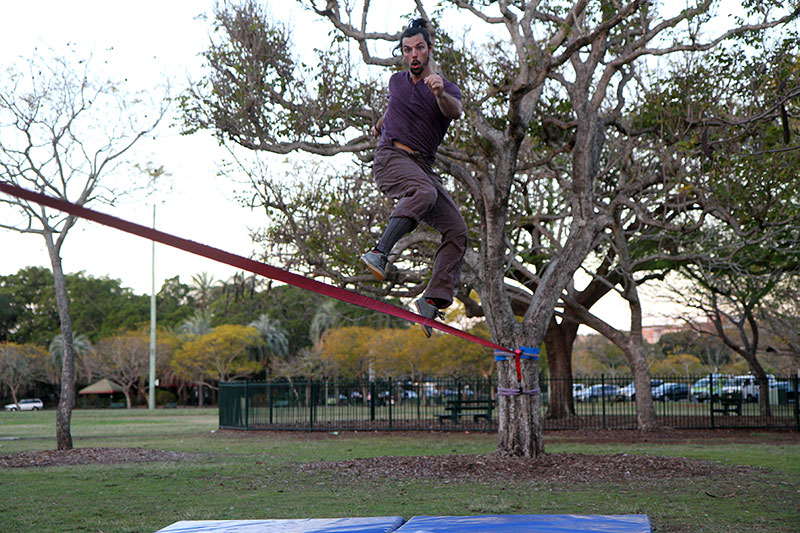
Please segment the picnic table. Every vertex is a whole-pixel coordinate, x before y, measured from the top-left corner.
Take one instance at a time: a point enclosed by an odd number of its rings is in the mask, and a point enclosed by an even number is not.
[[[476,424],[479,418],[485,418],[490,424],[492,421],[492,412],[495,406],[495,401],[491,399],[463,400],[459,399],[452,399],[445,402],[445,409],[446,413],[438,415],[439,423],[443,424],[445,420],[450,419],[454,424],[458,424],[460,417],[466,414],[471,413]]]
[[[719,399],[721,407],[713,407],[713,399],[712,402],[712,411],[716,413],[720,413],[726,416],[734,412],[741,417],[742,399],[741,395],[733,395],[731,396],[723,396]]]

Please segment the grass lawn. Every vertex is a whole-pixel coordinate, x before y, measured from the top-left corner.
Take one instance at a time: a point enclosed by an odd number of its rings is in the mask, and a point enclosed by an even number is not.
[[[716,478],[628,481],[609,483],[546,484],[533,481],[517,482],[432,480],[360,479],[343,482],[332,473],[300,471],[297,463],[397,455],[481,454],[495,450],[496,435],[453,433],[273,433],[217,431],[216,409],[161,409],[154,412],[139,410],[78,410],[73,413],[72,432],[75,447],[138,447],[199,454],[182,461],[0,469],[0,488],[4,502],[0,517],[3,531],[154,531],[179,520],[229,519],[305,518],[402,515],[543,514],[648,514],[655,531],[739,532],[800,532],[800,445],[797,439],[774,444],[770,433],[742,432],[748,442],[700,440],[667,443],[599,443],[559,440],[558,431],[545,435],[549,453],[642,454],[688,457],[756,468],[750,475],[731,474]],[[0,413],[0,455],[55,448],[55,412]]]

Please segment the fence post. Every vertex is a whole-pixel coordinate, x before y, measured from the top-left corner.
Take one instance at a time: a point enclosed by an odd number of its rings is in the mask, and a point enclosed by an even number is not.
[[[388,386],[389,384],[388,405],[389,432],[392,430],[392,405],[393,399],[392,388],[393,390],[392,383],[392,379],[393,378],[389,377]]]
[[[376,402],[375,385],[373,381],[370,381],[369,386],[369,393],[368,398],[369,396],[370,412],[370,421],[375,421],[375,406]]]
[[[494,425],[493,427],[494,406],[493,402],[495,401],[492,384],[492,375],[489,375],[487,380],[488,384],[488,396],[489,400],[488,421],[488,427],[490,432],[493,431]]]
[[[607,429],[606,416],[605,392],[605,375],[601,373],[601,401],[602,423],[603,430]]]
[[[800,432],[800,390],[798,390],[798,386],[800,383],[800,375],[796,374],[792,379],[793,383],[794,397],[794,410],[796,430]],[[787,398],[788,396],[788,390],[787,392]]]
[[[245,429],[249,429],[249,403],[248,386],[248,382],[249,381],[245,380],[244,385],[244,396],[245,402],[244,425]]]
[[[418,422],[422,418],[421,413],[421,405],[423,392],[420,381],[417,380],[415,389],[416,391],[416,402],[417,418]]]
[[[713,373],[709,375],[709,381],[708,398],[710,413],[710,423],[711,429],[715,429],[715,422],[713,394],[714,387],[713,378]]]
[[[313,421],[314,415],[313,417],[314,403],[314,392],[313,381],[310,379],[306,386],[309,388],[308,400],[309,404],[309,426],[308,430],[309,432],[313,431]]]

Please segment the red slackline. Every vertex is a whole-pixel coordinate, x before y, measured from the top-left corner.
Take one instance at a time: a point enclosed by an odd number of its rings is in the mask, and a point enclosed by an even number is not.
[[[7,182],[0,181],[0,191],[15,197],[66,212],[74,216],[82,218],[207,258],[306,290],[314,292],[368,309],[434,328],[442,331],[485,346],[492,349],[510,353],[515,352],[484,339],[393,305],[370,298],[357,293],[308,278],[206,245],[185,239],[99,212],[56,198],[22,188]]]

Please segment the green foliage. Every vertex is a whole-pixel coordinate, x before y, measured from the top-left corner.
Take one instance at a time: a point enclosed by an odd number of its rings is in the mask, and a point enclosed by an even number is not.
[[[173,403],[177,401],[177,396],[172,391],[163,389],[156,389],[156,405],[161,406],[165,405],[168,403]]]
[[[0,277],[0,293],[7,304],[3,314],[5,318],[0,338],[20,343],[30,342],[44,346],[48,345],[53,335],[59,331],[58,313],[55,303],[52,275],[48,269],[41,267],[27,267],[14,274]]]
[[[261,337],[263,343],[255,347],[251,352],[251,358],[260,362],[265,368],[269,366],[272,360],[288,359],[289,355],[287,334],[282,328],[279,321],[271,318],[266,314],[262,314],[255,320],[250,323],[249,326],[255,328]]]
[[[156,301],[157,307],[157,323],[167,328],[174,328],[189,318],[192,313],[195,303],[189,286],[181,283],[178,276],[166,279],[157,295]]]
[[[132,290],[121,286],[121,281],[107,278],[96,278],[79,271],[79,273],[65,276],[70,304],[70,314],[74,331],[87,335],[92,342],[120,331],[135,329],[149,321],[150,306],[149,297],[145,295],[135,295]]]

